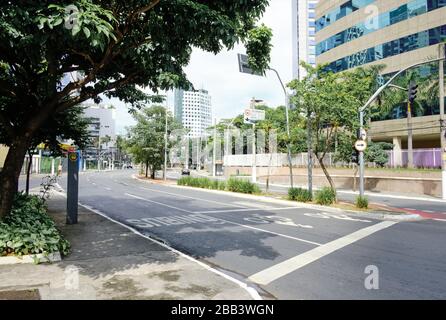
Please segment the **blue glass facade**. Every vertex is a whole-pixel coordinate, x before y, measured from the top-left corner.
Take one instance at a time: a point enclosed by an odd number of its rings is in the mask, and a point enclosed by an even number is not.
[[[362,22],[339,33],[317,44],[316,49],[316,55],[319,55],[343,44],[363,36],[405,20],[409,19],[446,6],[446,0],[415,0],[401,6],[383,14],[379,15],[373,23],[367,22]]]
[[[316,22],[316,32],[321,30],[333,23],[358,10],[359,9],[365,7],[372,3],[376,0],[350,0],[320,18]]]
[[[360,51],[352,55],[334,61],[327,66],[327,69],[334,72],[338,72],[359,66],[386,58],[394,56],[421,48],[437,44],[446,41],[446,25],[434,28],[404,37]]]

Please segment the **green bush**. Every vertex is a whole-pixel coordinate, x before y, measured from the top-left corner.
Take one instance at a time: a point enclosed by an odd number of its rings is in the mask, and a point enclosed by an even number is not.
[[[228,190],[234,192],[246,193],[251,194],[260,193],[260,188],[256,185],[246,180],[241,179],[231,178],[227,181],[215,180],[203,177],[204,178],[188,177],[181,177],[177,182],[178,185],[195,187],[200,188],[220,190]]]
[[[334,190],[332,188],[328,187],[325,187],[315,193],[315,200],[317,204],[324,205],[330,205],[334,203],[336,199],[336,194]]]
[[[259,187],[255,184],[249,181],[244,179],[230,178],[227,183],[227,187],[229,191],[242,193],[251,194],[260,193],[261,191]]]
[[[288,199],[291,200],[296,200],[300,202],[308,202],[312,200],[312,195],[308,190],[301,188],[290,188],[288,191]]]
[[[0,222],[0,256],[12,255],[47,254],[58,252],[64,255],[68,254],[70,246],[68,241],[63,238],[57,229],[53,220],[48,216],[44,201],[37,196],[26,195],[22,193],[16,195],[11,213]]]
[[[356,207],[362,209],[367,209],[368,207],[369,201],[368,203],[368,198],[364,196],[365,197],[359,196],[356,199]]]

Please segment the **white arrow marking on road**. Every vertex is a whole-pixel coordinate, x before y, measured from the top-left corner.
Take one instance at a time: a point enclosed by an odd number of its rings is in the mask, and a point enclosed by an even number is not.
[[[325,244],[273,266],[257,273],[249,277],[249,280],[262,285],[267,285],[272,282],[311,263],[321,258],[342,248],[366,237],[374,233],[392,226],[398,222],[392,221],[386,221],[361,229],[353,233],[340,238]]]

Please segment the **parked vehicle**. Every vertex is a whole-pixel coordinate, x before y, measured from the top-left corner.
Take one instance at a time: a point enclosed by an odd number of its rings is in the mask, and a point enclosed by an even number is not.
[[[181,175],[186,175],[190,176],[190,170],[186,168],[183,168],[181,173],[183,174]]]

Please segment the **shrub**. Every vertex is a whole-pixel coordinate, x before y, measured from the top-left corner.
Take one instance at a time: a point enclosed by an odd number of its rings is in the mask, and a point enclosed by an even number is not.
[[[308,202],[312,200],[312,195],[308,190],[301,188],[290,188],[288,191],[288,198],[291,200],[296,200],[300,202]]]
[[[259,193],[261,192],[259,187],[255,184],[247,180],[242,179],[230,178],[227,182],[227,188],[229,191],[243,193],[252,194]]]
[[[362,209],[367,209],[368,207],[369,201],[368,203],[368,198],[364,196],[358,196],[356,199],[356,207]]]
[[[315,200],[317,204],[324,205],[330,205],[334,203],[336,199],[336,194],[334,190],[330,187],[325,187],[315,193]]]
[[[12,255],[47,254],[58,252],[64,255],[68,254],[70,245],[60,234],[55,225],[54,221],[48,216],[44,201],[37,196],[27,195],[20,193],[15,197],[11,214],[4,218],[0,223],[0,256]]]

